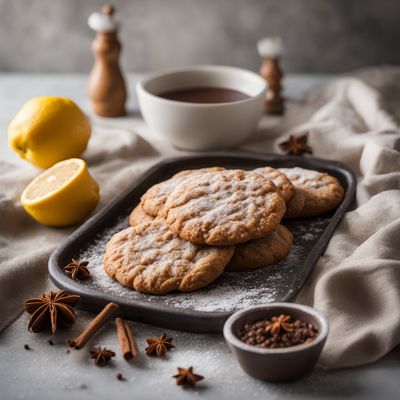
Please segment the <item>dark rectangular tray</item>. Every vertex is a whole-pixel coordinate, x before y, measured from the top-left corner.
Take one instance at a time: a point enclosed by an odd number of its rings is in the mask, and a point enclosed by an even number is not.
[[[356,180],[351,170],[341,163],[308,157],[286,156],[236,152],[212,153],[164,160],[154,166],[133,182],[127,190],[120,194],[107,206],[92,217],[80,227],[64,242],[60,244],[49,259],[49,273],[53,282],[59,287],[82,297],[81,308],[96,312],[110,301],[120,304],[120,314],[133,320],[174,329],[195,332],[221,332],[223,324],[230,315],[238,309],[255,304],[293,300],[301,288],[325,249],[334,230],[353,200],[355,194]],[[334,212],[312,219],[285,221],[284,224],[294,233],[294,245],[288,257],[274,265],[254,271],[225,273],[209,286],[198,291],[190,293],[171,293],[159,296],[140,293],[126,288],[111,279],[104,273],[102,259],[105,245],[114,233],[128,227],[128,216],[132,208],[139,202],[142,195],[148,188],[182,170],[216,165],[228,168],[250,169],[268,165],[274,167],[292,167],[296,166],[326,172],[338,178],[346,190],[345,197],[341,204]],[[77,282],[70,279],[63,271],[63,267],[73,258],[89,260],[92,274],[92,278],[87,281]]]

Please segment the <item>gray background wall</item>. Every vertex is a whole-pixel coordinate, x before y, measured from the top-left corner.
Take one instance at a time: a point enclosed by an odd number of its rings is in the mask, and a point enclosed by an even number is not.
[[[400,0],[114,0],[122,23],[121,39],[124,46],[122,64],[127,71],[146,71],[179,65],[206,63],[221,63],[257,69],[260,63],[255,46],[257,40],[266,35],[281,35],[288,49],[284,61],[286,71],[303,72],[344,72],[361,66],[388,63],[400,64]],[[93,11],[99,9],[104,2],[93,0],[0,0],[0,71],[71,72],[87,72],[93,63],[90,47],[94,34],[87,26],[87,17]]]

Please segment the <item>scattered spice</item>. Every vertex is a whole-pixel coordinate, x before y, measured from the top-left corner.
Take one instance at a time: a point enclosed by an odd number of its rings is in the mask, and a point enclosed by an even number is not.
[[[53,346],[54,344],[53,340],[51,339],[49,339],[48,342],[49,345]]]
[[[301,155],[305,153],[313,154],[312,153],[312,148],[307,144],[308,138],[307,139],[307,134],[298,136],[290,135],[289,139],[286,141],[279,144],[280,149],[284,151],[286,154],[291,155]]]
[[[30,350],[31,349],[29,345],[28,344],[24,344],[24,349],[26,350]]]
[[[280,348],[294,346],[313,341],[318,334],[316,327],[312,324],[307,323],[298,319],[294,320],[291,316],[281,314],[270,319],[262,320],[246,324],[239,333],[238,338],[247,344],[263,348]]]
[[[115,352],[109,349],[105,348],[97,347],[98,348],[93,348],[90,352],[91,358],[94,359],[96,365],[101,366],[103,366],[107,364],[111,359],[111,358],[115,356]]]
[[[168,337],[166,333],[164,332],[159,338],[153,337],[146,339],[148,345],[145,349],[146,353],[148,356],[152,356],[163,357],[169,349],[176,347],[172,344],[173,339],[172,337]]]
[[[138,354],[138,350],[136,342],[134,338],[132,330],[130,324],[118,316],[115,320],[116,324],[118,337],[121,351],[122,355],[125,360],[129,360],[133,358]]]
[[[189,385],[193,387],[195,386],[197,382],[204,379],[204,377],[200,375],[193,373],[193,367],[186,369],[178,367],[178,374],[172,377],[176,379],[176,383],[178,386],[183,385]]]
[[[117,379],[121,381],[124,381],[125,379],[122,373],[118,373],[116,376]]]
[[[75,280],[76,279],[84,280],[89,278],[91,274],[90,273],[87,267],[89,263],[90,262],[86,261],[78,262],[76,259],[72,258],[72,262],[68,264],[64,267],[64,272],[69,275],[70,275],[71,279]]]
[[[69,326],[73,324],[76,318],[75,312],[73,308],[80,300],[80,296],[76,295],[72,295],[64,291],[52,292],[42,294],[41,297],[29,299],[24,302],[24,308],[28,313],[32,315],[28,325],[28,330],[32,332],[38,332],[50,326],[52,333],[55,333],[58,326]]]
[[[71,347],[77,349],[77,350],[83,347],[87,342],[104,324],[116,311],[120,307],[114,303],[108,303],[100,313],[88,324],[77,338],[73,339],[67,339],[66,343]]]

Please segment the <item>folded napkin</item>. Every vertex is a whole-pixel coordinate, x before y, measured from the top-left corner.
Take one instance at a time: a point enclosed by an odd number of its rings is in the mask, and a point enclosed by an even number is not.
[[[277,144],[291,134],[307,133],[315,156],[343,161],[353,169],[358,178],[357,199],[352,209],[346,215],[335,232],[329,245],[297,299],[301,303],[312,305],[326,315],[330,324],[330,332],[321,359],[322,367],[335,368],[365,364],[380,358],[400,342],[400,186],[400,137],[398,127],[400,115],[394,104],[400,104],[400,69],[387,67],[365,70],[351,76],[341,77],[313,93],[303,102],[290,107],[286,115],[271,126],[271,119],[265,118],[257,135],[243,145],[242,149],[268,152],[277,151]],[[32,167],[20,168],[0,163],[0,213],[2,221],[0,228],[0,330],[5,328],[17,317],[24,299],[48,289],[47,260],[54,247],[70,233],[71,229],[53,229],[41,226],[30,219],[18,203],[18,198],[24,187],[38,172]],[[148,143],[129,129],[106,128],[96,121],[89,147],[84,156],[95,178],[101,185],[101,207],[129,184],[144,170],[161,158],[177,152],[167,146]],[[140,122],[135,129],[145,129]]]

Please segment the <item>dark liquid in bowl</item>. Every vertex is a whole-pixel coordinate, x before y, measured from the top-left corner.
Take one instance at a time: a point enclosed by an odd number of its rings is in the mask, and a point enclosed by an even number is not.
[[[191,88],[169,91],[157,95],[165,99],[183,102],[194,103],[223,103],[239,101],[251,98],[246,94],[236,90],[226,88],[210,87],[200,87],[196,88]]]

